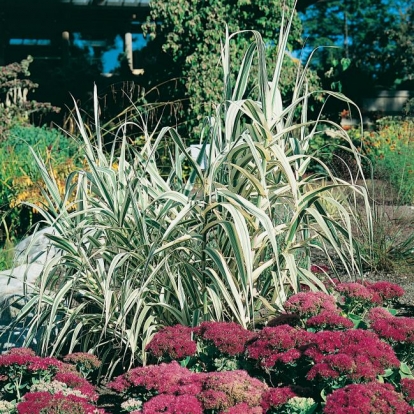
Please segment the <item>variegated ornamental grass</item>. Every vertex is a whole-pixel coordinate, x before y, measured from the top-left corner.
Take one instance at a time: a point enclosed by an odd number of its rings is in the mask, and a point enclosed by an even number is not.
[[[310,270],[312,249],[318,249],[326,254],[328,263],[333,255],[337,256],[348,274],[353,277],[360,273],[361,257],[352,234],[354,203],[357,197],[363,200],[369,218],[370,212],[365,188],[335,178],[326,166],[321,164],[324,173],[306,175],[308,164],[318,156],[309,152],[309,143],[317,132],[318,120],[307,120],[309,95],[306,80],[306,68],[299,68],[295,92],[288,104],[283,104],[278,87],[283,66],[290,21],[285,21],[278,41],[279,47],[272,79],[268,79],[265,57],[265,46],[258,32],[251,33],[253,39],[236,74],[229,56],[232,38],[241,34],[227,35],[221,49],[224,80],[223,101],[202,128],[203,149],[197,161],[192,160],[184,140],[173,127],[151,132],[142,126],[145,143],[141,148],[130,146],[125,133],[128,121],[118,129],[118,142],[110,154],[104,150],[96,90],[95,95],[95,132],[91,136],[77,111],[77,121],[88,166],[84,171],[71,173],[67,178],[65,196],[61,196],[56,182],[40,159],[34,153],[47,188],[48,204],[42,212],[46,223],[56,228],[56,234],[48,237],[64,253],[48,263],[34,293],[30,296],[19,317],[32,314],[28,342],[42,328],[41,350],[53,354],[79,346],[98,354],[110,364],[108,376],[119,363],[127,368],[138,362],[145,362],[145,347],[158,327],[177,323],[195,326],[202,320],[233,321],[252,329],[264,309],[271,313],[282,306],[288,295],[307,285],[312,290],[323,290],[324,286]],[[161,175],[157,159],[157,148],[168,139],[171,144],[171,170],[168,177]],[[191,166],[190,175],[184,176],[182,167],[184,162]],[[204,171],[199,167],[204,154],[208,160]],[[341,94],[325,93],[351,103]],[[347,141],[346,132],[331,124],[336,127]],[[345,196],[333,196],[332,190]],[[74,198],[73,206],[67,205]]]

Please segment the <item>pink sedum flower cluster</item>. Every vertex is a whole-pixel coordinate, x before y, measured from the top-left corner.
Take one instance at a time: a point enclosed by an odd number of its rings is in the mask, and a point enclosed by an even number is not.
[[[146,347],[146,351],[159,358],[166,357],[179,360],[195,354],[197,349],[196,343],[192,339],[192,328],[178,324],[170,327],[165,327],[155,334],[151,341]]]
[[[198,397],[203,403],[204,409],[225,410],[238,404],[244,403],[251,407],[259,407],[261,402],[263,392],[267,390],[267,385],[258,379],[250,377],[245,371],[237,370],[236,371],[214,372],[206,374],[203,383],[203,390]]]
[[[130,392],[136,390],[139,392],[143,389],[160,393],[179,395],[189,394],[196,395],[200,393],[202,388],[202,375],[190,371],[186,368],[180,366],[175,360],[170,363],[162,363],[158,365],[149,365],[144,367],[140,367],[132,369],[126,373],[119,376],[113,381],[108,384],[108,387],[118,392],[123,393]]]
[[[302,317],[308,317],[316,315],[322,312],[322,311],[339,312],[336,302],[335,298],[332,296],[322,292],[301,292],[292,296],[285,302],[284,307],[287,312],[291,313],[296,314]]]
[[[347,329],[353,327],[353,322],[347,318],[341,315],[336,311],[329,311],[325,310],[320,313],[311,317],[306,322],[306,326],[317,329],[332,329],[330,330],[339,329]]]
[[[27,348],[14,348],[5,354],[0,355],[0,373],[6,372],[7,368],[14,365],[24,367],[31,372],[39,371],[50,370],[57,372],[64,364],[60,361],[54,358],[45,357],[47,358],[40,357],[35,355],[33,351]]]
[[[409,403],[414,404],[414,379],[410,378],[403,378],[400,383],[402,392],[406,399]]]
[[[395,317],[383,308],[374,308],[368,313],[368,318],[370,322],[370,326],[373,331],[377,333],[380,337],[390,341],[409,344],[414,344],[414,318],[406,317]]]
[[[202,373],[194,373],[180,366],[175,361],[168,364],[153,365],[145,367],[136,368],[118,377],[107,386],[120,393],[141,395],[150,390],[149,399],[143,404],[142,413],[155,413],[159,412],[178,413],[198,413],[201,406],[202,410],[215,410],[215,412],[226,412],[231,409],[235,413],[242,407],[248,406],[249,410],[244,412],[262,413],[261,405],[262,395],[269,388],[264,382],[249,376],[244,370]],[[179,411],[180,404],[188,401],[192,402],[188,406],[193,407],[193,411]],[[155,392],[157,396],[151,396]],[[196,396],[197,402],[193,401]]]
[[[73,372],[59,372],[55,375],[54,379],[61,382],[65,384],[70,388],[80,391],[88,400],[94,402],[98,400],[98,395],[96,392],[95,387],[77,373]]]
[[[335,290],[343,294],[347,298],[356,300],[369,302],[372,300],[373,294],[368,288],[361,284],[356,282],[352,282],[350,283],[341,283],[336,285]]]
[[[136,411],[136,413],[149,414],[165,413],[172,414],[203,414],[203,409],[201,404],[198,399],[194,396],[190,395],[181,395],[161,394],[155,396],[145,403],[143,407],[142,411]]]
[[[263,395],[261,405],[265,413],[266,412],[272,409],[276,409],[287,403],[289,400],[298,395],[289,387],[281,387],[277,388],[269,388]]]
[[[364,284],[372,294],[372,299],[374,303],[383,303],[383,302],[395,300],[403,296],[405,292],[403,288],[396,284],[385,281],[372,282],[364,281]]]
[[[273,367],[279,362],[285,364],[294,362],[302,356],[302,352],[300,348],[311,343],[313,339],[313,334],[302,329],[292,327],[288,325],[282,325],[274,327],[266,327],[260,331],[247,347],[247,352],[249,357],[258,361],[263,368],[269,368]]]
[[[213,344],[221,353],[233,356],[241,354],[245,351],[246,344],[255,334],[234,322],[226,323],[228,322],[204,322],[194,330],[195,335],[200,338]]]
[[[325,379],[345,377],[351,380],[372,380],[389,368],[398,368],[400,364],[391,346],[381,340],[375,333],[358,329],[354,329],[342,332],[338,331],[333,332],[329,331],[323,331],[315,333],[313,342],[304,353],[313,360],[314,364],[308,373],[306,377],[310,380],[317,378]]]
[[[399,285],[384,281],[374,282],[362,281],[364,282],[341,283],[336,285],[335,290],[341,293],[349,300],[355,300],[368,303],[370,302],[377,305],[381,305],[386,302],[395,300],[403,296],[405,292]]]
[[[93,371],[97,369],[101,366],[101,361],[94,355],[88,353],[82,352],[77,352],[66,355],[63,360],[66,362],[71,363],[77,366],[80,366],[89,371]]]
[[[404,399],[402,395],[396,392],[392,385],[375,382],[371,382],[366,384],[351,384],[335,391],[327,397],[326,405],[323,411],[326,414],[371,414],[375,413],[382,414],[406,414],[413,413],[413,409],[409,405]]]
[[[16,405],[18,414],[42,414],[46,413],[51,414],[58,414],[62,413],[71,414],[105,414],[105,410],[99,409],[95,406],[91,404],[84,398],[73,395],[65,395],[62,393],[52,394],[48,392],[36,392],[25,394],[23,401]]]

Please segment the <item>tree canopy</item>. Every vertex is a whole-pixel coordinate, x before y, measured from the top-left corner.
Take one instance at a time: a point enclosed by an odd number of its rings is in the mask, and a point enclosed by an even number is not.
[[[212,103],[221,101],[221,91],[220,42],[225,38],[226,25],[230,33],[245,30],[257,30],[261,34],[266,45],[267,54],[270,63],[275,50],[283,12],[288,19],[294,7],[294,0],[255,0],[212,0],[208,1],[192,0],[151,0],[151,16],[144,26],[144,30],[154,40],[147,45],[152,54],[152,59],[147,59],[146,73],[150,76],[149,82],[153,84],[169,78],[178,78],[170,90],[168,99],[183,99],[185,104],[182,112],[186,121],[190,123],[196,123],[213,109]],[[295,11],[288,48],[292,50],[301,48],[302,34],[302,23]],[[232,59],[240,59],[252,37],[251,32],[246,32],[233,38],[236,47],[232,47]],[[289,70],[285,72],[282,92],[288,93],[295,81],[298,61],[287,55]],[[163,52],[155,52],[155,45],[159,46]]]
[[[414,61],[414,4],[399,0],[330,0],[316,2],[301,15],[308,48],[322,47],[316,54],[315,66],[319,73],[327,78],[330,83],[341,82],[347,94],[363,93],[372,88],[408,88],[413,85]],[[347,68],[344,72],[343,67]]]

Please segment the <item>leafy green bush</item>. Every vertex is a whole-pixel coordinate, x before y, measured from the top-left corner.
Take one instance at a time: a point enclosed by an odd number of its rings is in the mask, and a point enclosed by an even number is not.
[[[213,111],[217,103],[221,101],[224,82],[221,71],[220,62],[221,44],[224,35],[217,27],[228,27],[229,32],[240,32],[237,37],[231,39],[232,46],[230,50],[232,62],[240,62],[247,47],[254,40],[251,30],[242,31],[247,28],[259,31],[266,45],[265,54],[270,78],[274,67],[274,56],[277,52],[277,34],[283,22],[282,14],[293,14],[287,47],[289,51],[301,50],[303,46],[301,39],[302,26],[296,10],[294,0],[258,0],[254,2],[243,0],[211,0],[207,3],[190,0],[152,0],[150,4],[150,15],[143,27],[144,32],[149,34],[154,40],[147,45],[148,55],[144,62],[156,62],[146,70],[150,84],[154,85],[154,77],[161,84],[156,90],[156,101],[160,100],[159,96],[168,84],[169,95],[164,98],[167,102],[180,100],[184,110],[178,117],[179,121],[188,124],[189,138],[193,142],[203,119]],[[284,98],[293,93],[299,62],[286,52],[284,60],[284,69],[278,86]],[[308,87],[314,91],[320,89],[318,76],[312,71],[308,71]],[[153,54],[157,47],[162,47],[162,52]],[[247,89],[256,87],[252,81]],[[257,60],[252,61],[256,71]],[[172,82],[166,83],[170,78],[174,78]],[[235,64],[230,70],[236,69]]]
[[[230,40],[238,33],[226,37],[222,50],[224,87],[222,101],[202,126],[202,149],[198,160],[193,160],[183,140],[173,127],[150,132],[142,125],[145,144],[140,148],[129,145],[123,124],[119,129],[120,138],[109,155],[104,149],[96,90],[95,95],[95,134],[91,137],[78,112],[77,122],[84,145],[86,170],[68,175],[64,195],[60,193],[58,183],[48,172],[39,156],[35,156],[48,193],[48,205],[40,211],[46,223],[54,228],[55,234],[49,236],[52,244],[64,253],[45,267],[37,286],[19,315],[18,321],[29,315],[34,315],[29,324],[28,343],[42,328],[41,351],[56,353],[67,347],[91,350],[102,357],[109,366],[107,375],[112,376],[115,369],[146,361],[145,347],[158,326],[180,324],[194,326],[201,320],[232,320],[244,327],[255,327],[264,311],[273,313],[282,308],[287,296],[305,286],[312,290],[325,290],[324,284],[309,270],[314,248],[323,252],[329,262],[335,255],[351,279],[361,272],[360,255],[351,231],[354,217],[353,201],[356,195],[360,196],[370,217],[366,188],[340,180],[322,163],[322,173],[305,176],[312,156],[308,150],[319,122],[307,119],[309,92],[307,88],[306,68],[299,68],[296,87],[289,103],[284,107],[279,87],[291,20],[283,22],[272,79],[268,78],[265,55],[266,46],[257,32],[252,32],[255,40],[247,49],[237,75],[233,78],[230,57]],[[172,139],[170,174],[166,178],[161,174],[156,154],[161,142]],[[182,164],[185,159],[191,169],[188,176],[183,175]],[[339,202],[330,192],[334,189],[344,193]],[[200,168],[203,156],[207,157],[205,168]],[[355,160],[359,164],[359,153],[354,151]],[[259,70],[251,68],[256,59]],[[332,94],[338,98],[346,100],[341,94]],[[254,82],[255,88],[247,89]]]
[[[345,180],[352,180],[358,178],[362,178],[361,169],[364,175],[369,175],[372,168],[372,161],[373,151],[368,147],[366,138],[367,134],[360,127],[348,129],[345,135],[329,125],[324,125],[315,137],[310,143],[310,150],[314,152],[316,159],[328,165],[335,175]],[[315,161],[310,164],[310,170],[316,172],[321,170],[320,163]],[[355,157],[355,152],[359,153],[361,157]]]
[[[25,233],[27,229],[23,222],[23,217],[29,212],[24,207],[24,203],[31,203],[36,212],[36,206],[40,207],[48,204],[42,192],[45,186],[36,162],[30,148],[34,149],[45,161],[47,168],[51,168],[51,173],[56,181],[59,191],[63,194],[66,177],[72,171],[76,169],[79,162],[79,148],[76,143],[57,130],[44,127],[14,125],[4,134],[4,138],[0,142],[0,210],[3,214],[8,212],[8,223],[10,230],[10,236]]]
[[[36,102],[36,100],[28,99],[28,94],[36,89],[39,86],[28,78],[30,76],[29,67],[33,59],[30,55],[19,63],[14,63],[0,67],[0,141],[4,138],[3,134],[9,129],[15,125],[29,125],[33,114],[52,112],[59,112],[60,108],[54,107],[49,103]]]
[[[366,146],[368,146],[373,154],[374,172],[375,176],[384,180],[389,181],[397,192],[397,198],[396,203],[405,204],[414,204],[414,118],[406,118],[404,119],[395,117],[393,118],[384,118],[377,121],[378,125],[378,130],[370,134],[366,139]]]

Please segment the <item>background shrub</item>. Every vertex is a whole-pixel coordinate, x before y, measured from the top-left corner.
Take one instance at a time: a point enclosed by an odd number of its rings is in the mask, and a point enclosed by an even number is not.
[[[36,211],[36,207],[45,205],[46,201],[42,192],[45,186],[30,147],[34,149],[42,158],[55,180],[60,192],[64,192],[65,181],[68,174],[76,169],[79,162],[79,149],[76,143],[57,130],[44,127],[37,127],[30,125],[14,125],[3,135],[4,139],[0,141],[0,212],[8,215],[7,224],[10,232],[9,237],[18,236],[25,233],[32,220],[32,213]],[[34,208],[23,207],[22,203],[31,203]]]

